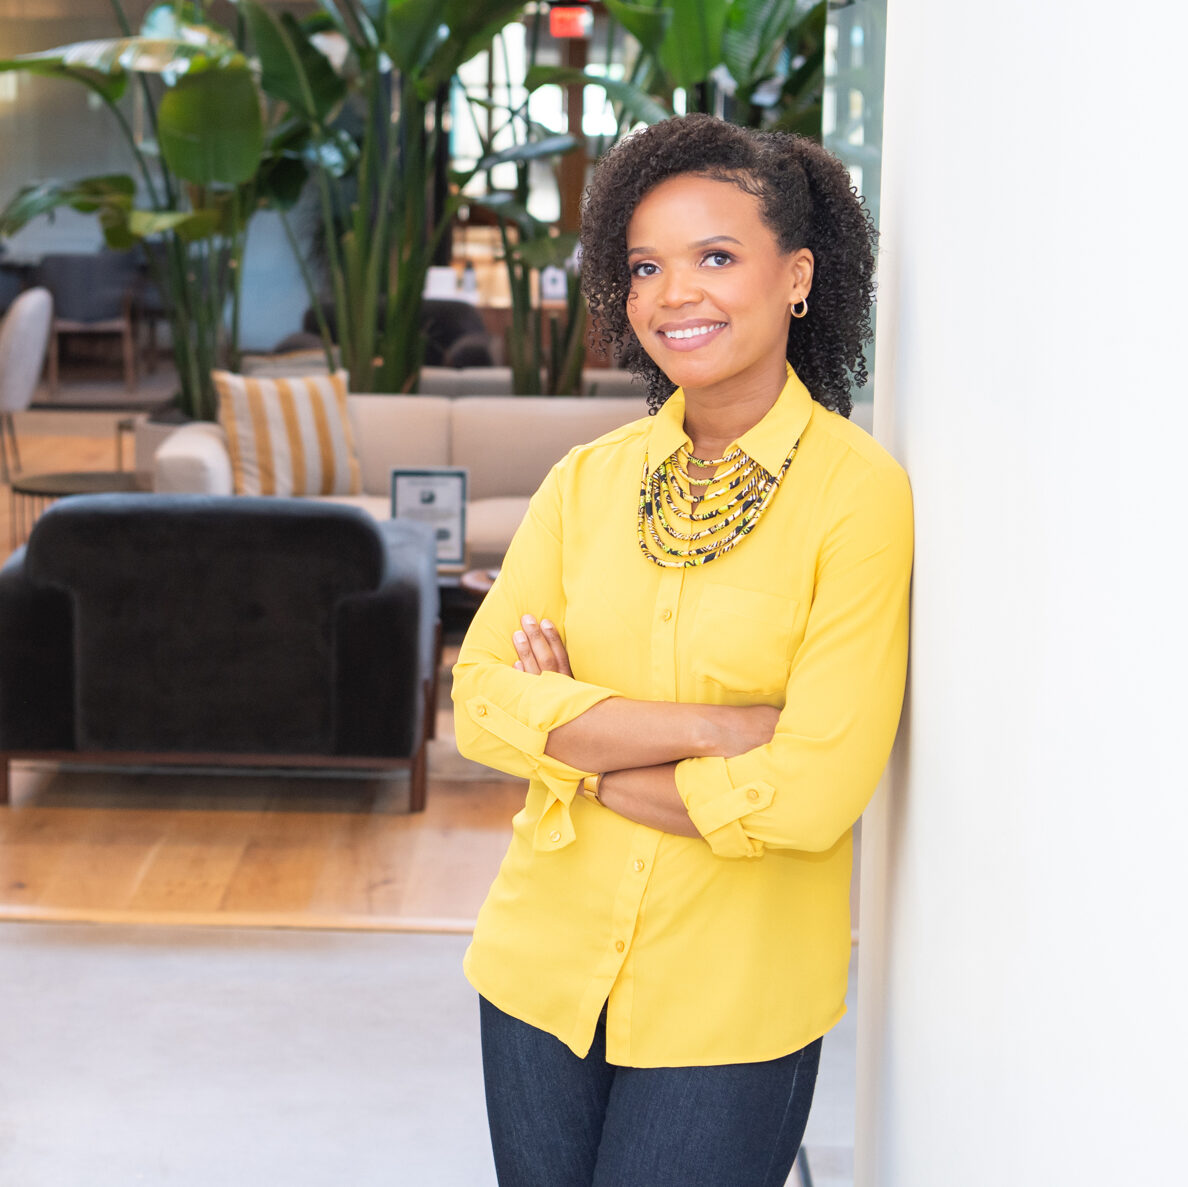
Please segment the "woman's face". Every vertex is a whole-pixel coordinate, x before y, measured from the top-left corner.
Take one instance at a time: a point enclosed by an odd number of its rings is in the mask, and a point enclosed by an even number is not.
[[[761,216],[758,199],[731,183],[686,173],[669,179],[650,190],[635,208],[627,228],[628,263],[632,278],[627,307],[629,322],[647,353],[671,380],[688,391],[733,391],[745,385],[783,386],[790,305],[808,296],[814,259],[807,249],[785,254]]]

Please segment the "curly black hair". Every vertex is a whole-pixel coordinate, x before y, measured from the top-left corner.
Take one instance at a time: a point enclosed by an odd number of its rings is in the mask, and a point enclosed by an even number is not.
[[[707,115],[693,114],[656,123],[625,138],[600,161],[582,202],[582,288],[588,302],[595,339],[644,381],[653,414],[676,388],[645,351],[628,323],[627,304],[631,281],[627,258],[626,228],[639,201],[659,183],[680,174],[694,174],[732,183],[759,199],[761,214],[784,253],[807,247],[815,257],[809,316],[792,320],[785,355],[815,400],[846,417],[851,413],[850,384],[868,381],[862,346],[870,337],[877,230],[843,163],[813,141],[794,134],[751,131]]]

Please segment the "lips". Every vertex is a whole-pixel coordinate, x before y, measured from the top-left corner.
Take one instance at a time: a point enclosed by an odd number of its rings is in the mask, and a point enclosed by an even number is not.
[[[726,327],[726,322],[716,321],[663,326],[656,333],[668,348],[679,351],[688,351],[698,349],[716,338]]]

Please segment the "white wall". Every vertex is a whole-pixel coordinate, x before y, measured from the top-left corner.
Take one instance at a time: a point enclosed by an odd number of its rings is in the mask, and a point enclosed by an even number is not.
[[[1187,384],[1182,82],[1188,25],[1183,3],[1161,0],[1139,6],[1063,0],[957,5],[948,0],[891,0],[888,20],[876,429],[913,477],[918,531],[908,708],[887,780],[864,824],[860,963],[857,1187],[1078,1187],[1179,1181],[1188,1104],[1184,868],[1188,865]]]

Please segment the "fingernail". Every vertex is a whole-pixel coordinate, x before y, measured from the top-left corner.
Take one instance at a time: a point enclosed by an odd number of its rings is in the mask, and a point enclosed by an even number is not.
[[[554,625],[548,618],[542,619],[540,624],[542,628],[549,629],[554,629]]]
[[[527,642],[527,637],[523,631],[516,631],[513,637],[514,641],[519,644],[523,644]]]
[[[534,617],[528,614],[522,615],[521,621],[524,626],[529,627],[536,625]]]
[[[517,660],[514,664],[514,668],[518,670],[523,671],[523,666],[522,662]]]

